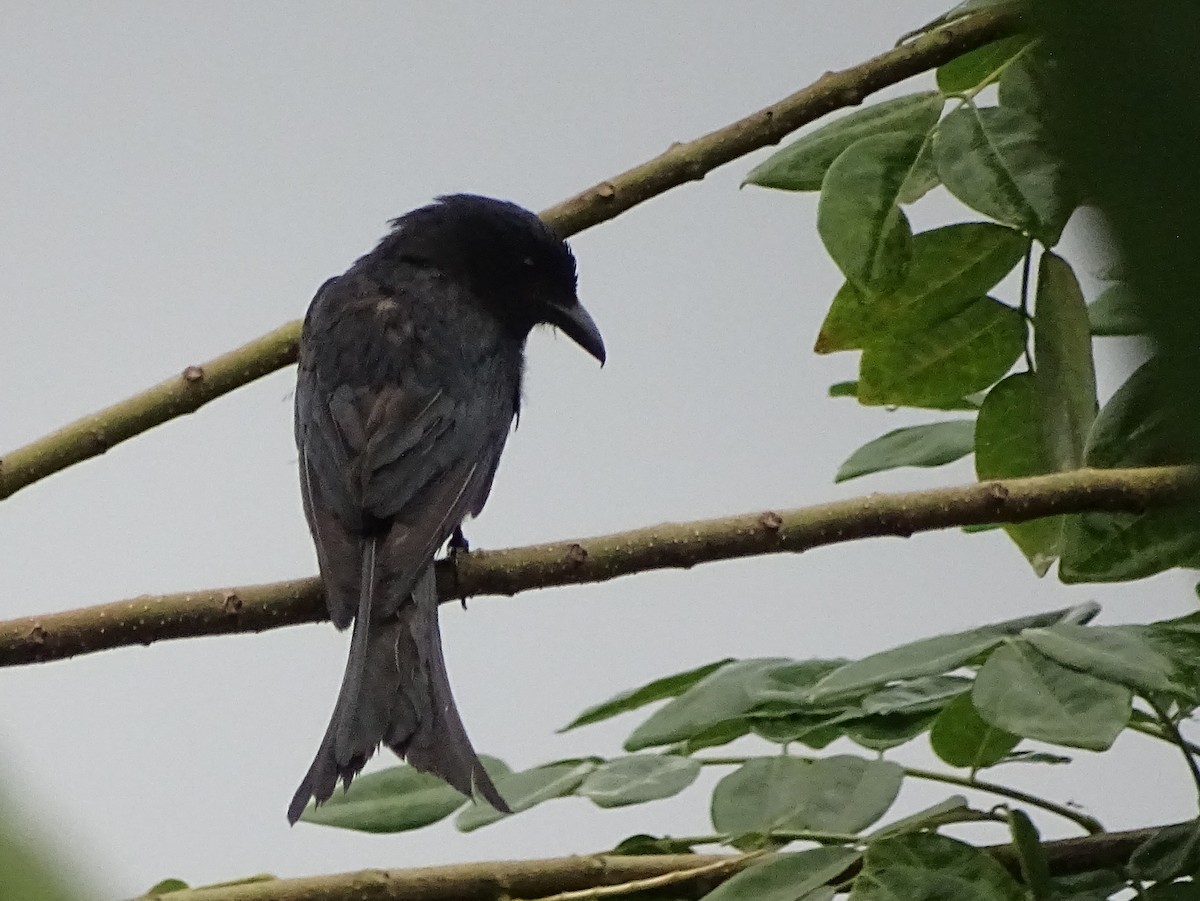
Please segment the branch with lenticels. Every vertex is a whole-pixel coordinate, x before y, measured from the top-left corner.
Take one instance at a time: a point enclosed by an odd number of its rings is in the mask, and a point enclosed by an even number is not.
[[[566,237],[608,220],[672,188],[703,178],[707,173],[753,151],[778,143],[791,132],[837,109],[857,105],[874,92],[931,69],[966,52],[1021,30],[1021,15],[1007,10],[986,10],[954,21],[851,68],[824,74],[811,85],[736,122],[694,140],[676,144],[655,158],[590,188],[540,213],[543,219]],[[296,361],[300,322],[294,321],[210,361],[186,367],[180,374],[0,457],[0,500],[54,473],[98,455],[158,425],[195,411],[210,401]]]
[[[538,588],[605,581],[634,573],[758,555],[801,552],[813,548],[872,537],[895,536],[977,524],[1019,522],[1053,515],[1086,512],[1138,512],[1191,498],[1200,487],[1200,472],[1190,466],[1081,471],[894,494],[878,494],[789,510],[759,512],[684,523],[670,523],[608,535],[518,548],[460,554],[438,563],[438,586],[443,601],[478,595],[510,595]],[[0,622],[0,666],[21,665],[162,640],[257,631],[322,620],[327,616],[318,579],[307,578],[269,584],[144,597],[59,613]]]

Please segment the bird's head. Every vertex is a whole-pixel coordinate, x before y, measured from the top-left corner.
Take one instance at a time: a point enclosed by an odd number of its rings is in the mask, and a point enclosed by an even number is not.
[[[555,325],[603,365],[607,354],[596,323],[578,300],[575,259],[568,245],[535,214],[515,204],[478,195],[460,194],[439,197],[435,203],[411,212],[393,222],[395,247],[404,257],[435,265],[455,277],[463,278],[500,319],[524,337],[536,324]]]

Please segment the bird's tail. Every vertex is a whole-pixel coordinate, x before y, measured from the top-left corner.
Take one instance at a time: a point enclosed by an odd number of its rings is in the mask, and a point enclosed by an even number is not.
[[[376,538],[363,541],[360,597],[346,669],[332,717],[314,760],[289,806],[288,820],[295,824],[312,796],[319,805],[330,797],[339,780],[346,788],[382,742],[416,768],[438,776],[470,798],[476,791],[500,812],[510,812],[473,749],[455,705],[448,680],[438,628],[438,602],[433,566],[428,566],[417,581],[410,597],[387,620],[371,620],[372,597],[376,587]]]

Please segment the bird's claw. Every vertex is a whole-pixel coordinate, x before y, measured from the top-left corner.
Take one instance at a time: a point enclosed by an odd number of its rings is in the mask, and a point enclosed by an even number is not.
[[[470,550],[469,542],[465,536],[460,525],[455,528],[448,541],[448,548],[449,556],[454,565],[454,569],[456,588],[458,587],[458,556],[469,554]],[[467,598],[464,593],[460,593],[459,598],[462,608],[467,610]]]

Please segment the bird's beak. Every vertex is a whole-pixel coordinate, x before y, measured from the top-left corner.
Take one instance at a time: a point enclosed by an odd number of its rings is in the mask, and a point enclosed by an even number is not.
[[[570,307],[555,307],[549,320],[551,324],[559,328],[583,349],[600,362],[603,367],[606,360],[606,352],[603,340],[597,325],[584,307],[576,301]]]

